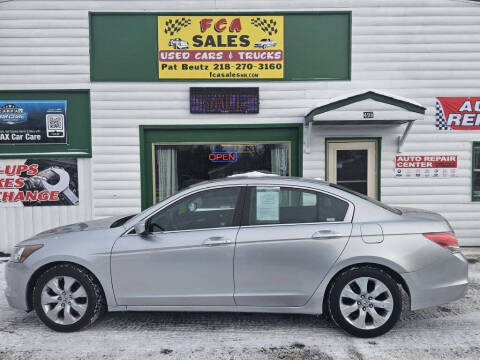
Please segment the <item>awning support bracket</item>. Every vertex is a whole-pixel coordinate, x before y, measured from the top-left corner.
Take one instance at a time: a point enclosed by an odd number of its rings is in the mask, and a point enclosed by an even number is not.
[[[309,122],[307,126],[307,132],[305,148],[305,152],[306,154],[310,154],[311,150],[311,138],[312,126],[312,122]]]
[[[406,127],[402,136],[398,136],[397,152],[400,153],[402,152],[403,146],[410,132],[412,126],[415,120],[412,120],[408,122]]]

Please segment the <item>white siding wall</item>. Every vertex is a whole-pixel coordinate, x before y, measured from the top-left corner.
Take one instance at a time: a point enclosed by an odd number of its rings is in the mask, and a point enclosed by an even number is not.
[[[480,244],[480,203],[471,203],[471,141],[480,139],[480,132],[438,132],[434,127],[435,96],[480,96],[480,90],[480,6],[465,1],[445,0],[349,0],[310,0],[178,1],[148,1],[14,0],[0,3],[0,89],[40,89],[91,88],[93,139],[93,159],[79,160],[81,204],[79,208],[0,209],[0,251],[9,251],[13,243],[45,228],[88,218],[136,212],[140,210],[140,184],[138,124],[261,123],[302,122],[304,113],[321,100],[357,89],[374,88],[414,99],[428,107],[426,119],[415,124],[404,148],[405,153],[457,153],[460,159],[458,177],[453,179],[421,179],[401,180],[393,178],[393,161],[396,137],[400,134],[400,128],[335,130],[315,127],[311,154],[304,154],[304,176],[324,177],[324,136],[382,136],[382,200],[391,204],[410,205],[439,211],[451,221],[462,244]],[[260,87],[261,107],[259,116],[194,117],[188,113],[188,83],[89,83],[88,11],[113,10],[131,11],[304,10],[340,10],[353,11],[352,82],[261,82],[248,84]],[[200,87],[211,83],[194,83]]]

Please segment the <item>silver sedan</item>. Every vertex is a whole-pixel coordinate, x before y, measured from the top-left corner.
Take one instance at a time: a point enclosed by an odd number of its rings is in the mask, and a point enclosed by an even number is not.
[[[321,181],[272,176],[268,177],[236,177],[202,183],[186,189],[132,217],[104,219],[65,226],[46,231],[18,244],[7,265],[7,300],[12,307],[29,311],[34,309],[41,320],[50,328],[60,331],[73,331],[91,324],[105,311],[224,311],[326,314],[339,326],[354,336],[369,337],[381,335],[393,327],[402,311],[402,288],[409,297],[409,307],[413,310],[449,302],[464,297],[467,287],[467,262],[460,252],[453,230],[443,217],[435,213],[404,208],[392,208],[374,200]]]

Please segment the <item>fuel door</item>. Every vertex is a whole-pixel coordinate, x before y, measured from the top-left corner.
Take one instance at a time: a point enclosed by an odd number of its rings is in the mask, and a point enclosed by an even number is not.
[[[361,230],[362,240],[366,243],[380,243],[384,241],[383,231],[380,225],[378,224],[373,224],[369,223],[371,224],[362,224],[361,226]]]

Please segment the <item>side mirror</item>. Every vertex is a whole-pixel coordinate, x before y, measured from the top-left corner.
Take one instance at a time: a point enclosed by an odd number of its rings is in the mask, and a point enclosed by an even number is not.
[[[147,226],[145,221],[141,221],[136,224],[135,223],[134,229],[136,234],[139,235],[144,235],[148,234],[148,231]]]

